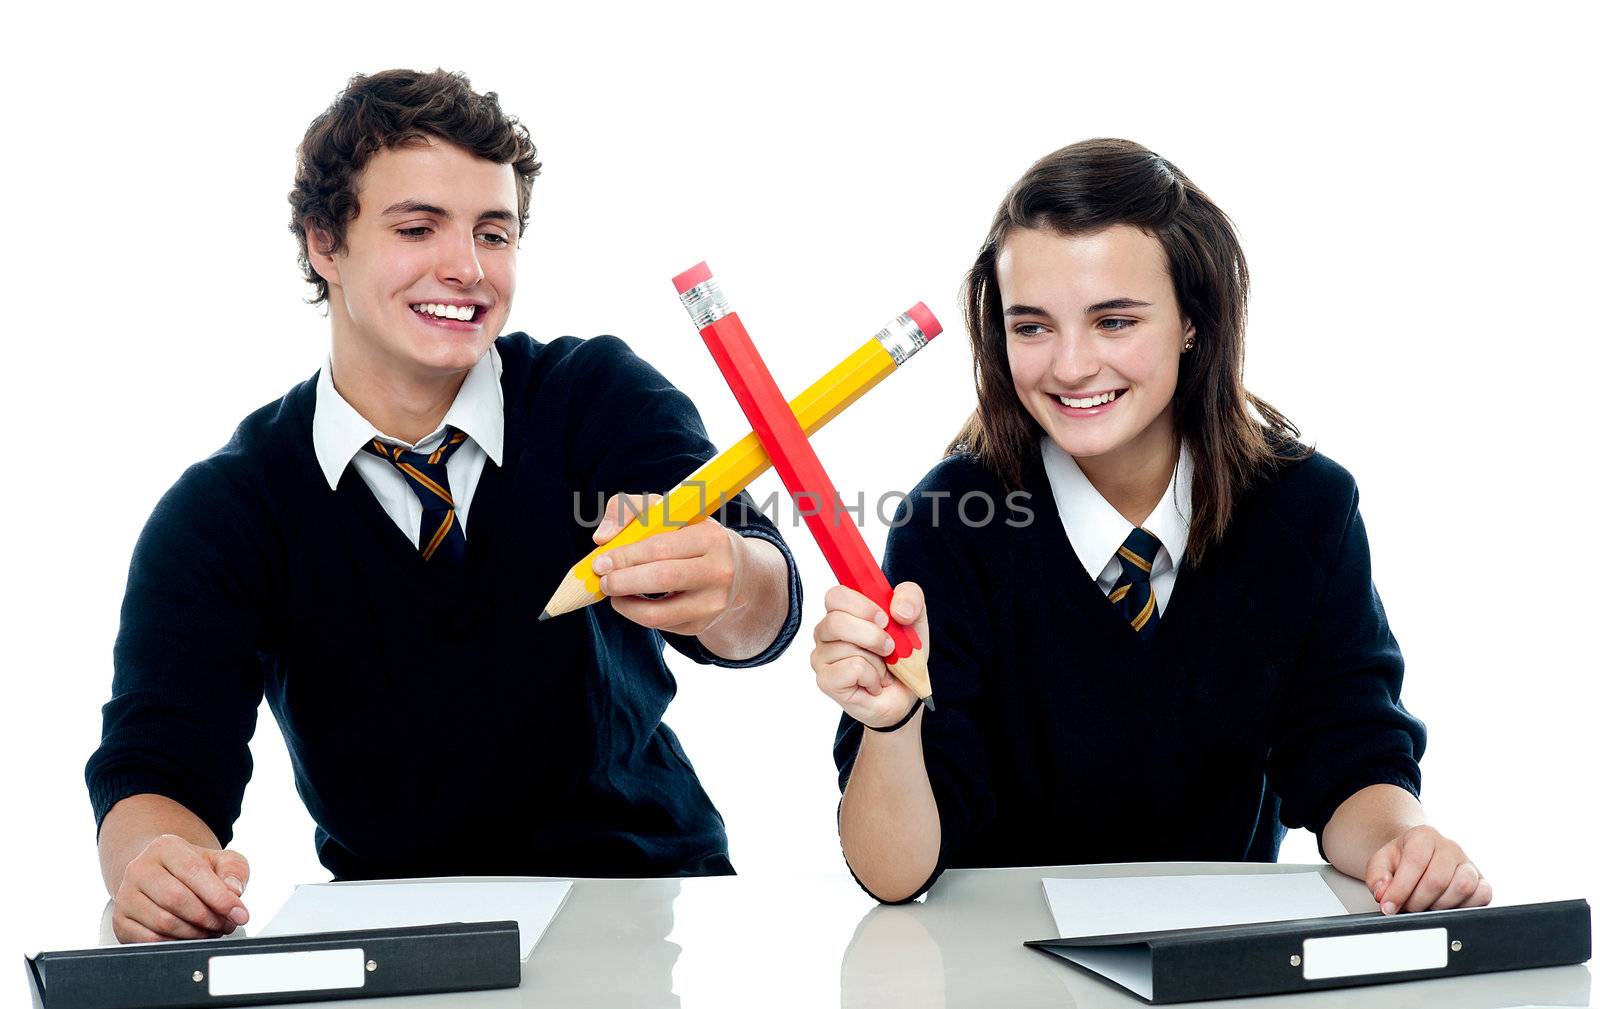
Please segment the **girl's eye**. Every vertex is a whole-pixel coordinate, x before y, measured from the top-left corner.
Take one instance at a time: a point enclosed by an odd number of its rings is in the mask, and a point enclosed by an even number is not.
[[[397,233],[408,238],[419,238],[424,236],[430,229],[425,226],[418,226],[416,227],[397,229]]]
[[[1016,325],[1013,329],[1014,334],[1020,337],[1030,337],[1039,335],[1043,332],[1045,327],[1039,324],[1027,323]]]
[[[1137,320],[1122,318],[1106,318],[1099,321],[1100,327],[1108,331],[1117,332],[1130,328],[1136,324]]]

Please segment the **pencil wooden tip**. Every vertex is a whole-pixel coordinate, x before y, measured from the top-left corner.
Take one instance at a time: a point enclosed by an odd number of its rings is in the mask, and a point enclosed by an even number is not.
[[[590,592],[581,579],[569,572],[545,606],[538,619],[542,621],[585,607],[599,601],[603,596]]]
[[[925,650],[920,648],[912,651],[890,667],[891,672],[927,704],[931,697],[932,693],[929,677]]]

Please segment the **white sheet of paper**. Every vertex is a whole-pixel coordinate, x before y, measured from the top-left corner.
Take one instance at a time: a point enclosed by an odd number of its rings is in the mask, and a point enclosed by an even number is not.
[[[1046,878],[1042,882],[1060,937],[1078,937],[1287,920],[1348,914],[1318,871],[1281,873],[1156,876],[1082,879]]]
[[[1349,913],[1317,871],[1288,873],[1151,876],[1086,879],[1047,878],[1042,881],[1059,936],[1065,937],[1096,936],[1341,915]],[[1149,1000],[1152,996],[1153,979],[1149,949],[1141,945],[1048,950],[1098,973]]]
[[[521,959],[526,960],[564,902],[572,885],[568,882],[442,881],[438,882],[350,883],[305,884],[298,887],[260,934],[267,936],[461,922],[516,920],[520,931]]]

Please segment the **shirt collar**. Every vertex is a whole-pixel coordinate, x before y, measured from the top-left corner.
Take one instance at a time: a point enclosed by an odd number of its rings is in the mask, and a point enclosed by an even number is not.
[[[1059,514],[1072,549],[1090,577],[1098,580],[1134,527],[1093,486],[1072,457],[1047,437],[1042,439],[1043,464]],[[1186,550],[1191,514],[1193,462],[1186,445],[1182,445],[1173,475],[1162,498],[1142,526],[1163,544],[1151,573],[1157,575],[1176,566]]]
[[[385,435],[357,411],[337,390],[331,379],[331,356],[318,375],[312,432],[313,447],[320,467],[330,487],[335,490],[349,462],[370,439],[380,435],[391,441],[397,440]],[[440,427],[452,426],[466,433],[497,466],[501,465],[504,439],[504,402],[500,379],[503,365],[493,344],[468,373]]]

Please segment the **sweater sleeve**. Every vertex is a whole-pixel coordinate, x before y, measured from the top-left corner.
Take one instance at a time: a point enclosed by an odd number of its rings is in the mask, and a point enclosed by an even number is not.
[[[177,801],[205,822],[225,846],[229,840],[253,766],[249,748],[264,687],[257,652],[261,644],[264,550],[250,517],[259,510],[226,477],[214,459],[191,468],[157,505],[135,546],[114,649],[111,699],[103,707],[102,741],[87,763],[85,775],[98,830],[109,810],[121,799],[140,793],[157,793]]]
[[[1347,798],[1368,785],[1386,782],[1420,795],[1420,760],[1425,744],[1425,726],[1400,703],[1404,663],[1372,580],[1368,540],[1352,482],[1341,536],[1300,659],[1283,685],[1272,730],[1267,770],[1269,783],[1282,802],[1280,817],[1287,827],[1305,827],[1320,835],[1337,807]]]
[[[923,713],[922,736],[925,766],[939,813],[941,840],[936,866],[924,884],[901,904],[922,895],[960,855],[969,838],[994,816],[993,799],[987,784],[987,760],[978,722],[985,678],[994,655],[986,589],[994,576],[975,560],[982,552],[971,542],[974,532],[955,519],[954,499],[961,496],[940,489],[940,470],[934,471],[900,506],[888,539],[884,568],[891,585],[912,580],[924,590],[929,622],[929,674],[937,709]],[[848,783],[865,728],[845,714],[837,731],[834,750],[841,792]]]
[[[582,432],[590,490],[608,497],[620,493],[666,493],[716,454],[693,402],[617,337],[603,336],[586,341],[583,348],[590,360],[584,371],[587,388],[580,400],[596,412],[595,424],[574,424],[573,429]],[[696,637],[663,633],[664,640],[682,654],[700,663],[739,669],[762,665],[781,656],[798,633],[803,595],[794,558],[774,523],[762,513],[748,493],[742,492],[712,514],[718,522],[741,535],[768,541],[782,553],[788,573],[789,605],[784,624],[772,642],[760,655],[744,660],[730,660],[708,651]]]

